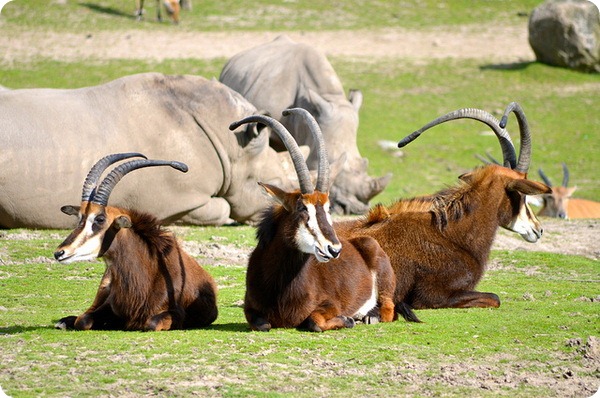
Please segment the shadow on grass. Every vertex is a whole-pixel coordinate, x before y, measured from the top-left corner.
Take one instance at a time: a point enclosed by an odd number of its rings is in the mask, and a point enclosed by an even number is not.
[[[480,70],[499,70],[504,71],[519,70],[523,70],[536,63],[535,61],[529,61],[525,62],[508,63],[502,64],[489,64],[480,66]]]
[[[0,335],[5,334],[10,335],[23,333],[27,332],[47,330],[53,330],[55,326],[51,325],[26,326],[20,326],[16,325],[14,326],[4,327],[0,327]]]
[[[135,19],[136,17],[131,13],[126,13],[120,10],[111,7],[107,7],[92,3],[83,2],[78,4],[89,9],[92,11],[99,13],[122,17],[129,19]]]

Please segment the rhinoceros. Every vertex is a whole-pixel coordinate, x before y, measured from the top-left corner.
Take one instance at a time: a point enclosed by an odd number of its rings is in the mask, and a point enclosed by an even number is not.
[[[257,112],[256,108],[240,95],[217,81],[195,76],[172,76],[154,73],[127,76],[98,86],[76,89],[19,89],[0,92],[0,228],[71,228],[73,220],[61,213],[60,207],[78,199],[80,187],[86,173],[95,162],[109,153],[126,152],[141,152],[149,158],[176,160],[186,163],[190,169],[187,174],[167,172],[163,170],[140,170],[135,179],[125,178],[111,197],[112,205],[147,211],[167,223],[202,225],[219,225],[232,220],[251,223],[257,220],[268,201],[257,181],[298,186],[289,154],[279,153],[268,146],[269,130],[253,124],[229,132],[229,124]]]
[[[359,121],[358,111],[362,103],[362,92],[355,90],[350,92],[349,98],[346,98],[343,87],[337,75],[325,55],[308,45],[292,41],[289,37],[282,35],[272,41],[244,51],[233,56],[222,69],[219,80],[240,93],[259,109],[265,111],[284,125],[301,145],[308,145],[312,150],[307,162],[311,170],[317,167],[317,160],[314,140],[302,121],[294,115],[283,117],[282,112],[285,108],[300,107],[306,109],[315,117],[321,128],[326,144],[329,160],[333,162],[345,156],[345,163],[334,182],[330,192],[332,211],[349,214],[360,214],[368,210],[369,200],[384,189],[391,178],[391,174],[378,178],[372,178],[367,173],[368,161],[361,156],[357,146],[357,132]],[[272,136],[272,146],[279,148],[276,138]]]

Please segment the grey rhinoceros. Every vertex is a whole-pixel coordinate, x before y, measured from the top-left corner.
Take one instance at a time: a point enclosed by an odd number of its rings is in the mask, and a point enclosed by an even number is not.
[[[0,227],[63,228],[72,227],[73,220],[61,213],[60,207],[78,199],[81,183],[92,164],[107,154],[121,152],[141,152],[150,158],[176,160],[186,163],[190,171],[185,174],[156,169],[140,170],[134,179],[125,178],[111,197],[111,204],[150,212],[166,223],[202,225],[218,225],[234,220],[240,222],[254,222],[268,203],[257,181],[286,185],[291,188],[298,185],[288,153],[280,154],[268,146],[269,130],[255,124],[246,125],[232,132],[228,128],[229,124],[257,112],[255,107],[240,95],[217,81],[195,76],[172,76],[155,73],[147,73],[124,77],[98,86],[76,89],[21,89],[0,91]]]
[[[362,93],[353,89],[347,99],[340,80],[325,55],[308,45],[294,42],[286,36],[279,36],[275,40],[241,52],[232,57],[223,68],[219,80],[240,93],[259,109],[263,110],[281,122],[301,145],[308,145],[311,149],[311,154],[307,160],[310,169],[316,169],[317,160],[314,140],[302,121],[293,115],[282,117],[282,111],[288,108],[299,107],[308,110],[316,119],[323,133],[330,162],[342,159],[345,153],[345,163],[334,181],[330,191],[330,197],[334,212],[350,214],[361,214],[368,210],[369,200],[384,189],[391,178],[391,174],[378,178],[372,178],[367,173],[368,161],[361,156],[357,146],[357,133],[359,121],[358,111],[362,103]],[[276,140],[272,146],[278,147]]]

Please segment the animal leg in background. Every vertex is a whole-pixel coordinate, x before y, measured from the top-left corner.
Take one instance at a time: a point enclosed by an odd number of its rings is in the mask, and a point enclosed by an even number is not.
[[[205,203],[182,216],[181,218],[177,220],[178,223],[198,225],[220,225],[232,223],[233,221],[230,217],[231,209],[229,203],[224,199],[220,197],[213,197],[208,199]],[[197,198],[195,199],[199,202],[203,202]]]

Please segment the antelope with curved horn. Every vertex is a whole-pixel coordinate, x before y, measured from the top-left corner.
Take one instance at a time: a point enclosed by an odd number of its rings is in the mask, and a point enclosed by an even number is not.
[[[542,207],[538,213],[539,216],[543,216],[567,219],[590,218],[600,218],[600,203],[586,199],[572,198],[572,195],[578,187],[568,187],[569,178],[570,174],[566,164],[563,162],[563,180],[561,186],[554,186],[540,167],[538,172],[543,181],[552,188],[552,193],[541,195],[542,201]]]
[[[474,291],[475,287],[482,277],[498,227],[502,227],[518,233],[529,242],[536,242],[542,235],[541,225],[525,201],[525,195],[548,193],[551,189],[543,184],[526,179],[531,153],[530,133],[524,113],[518,104],[510,103],[500,123],[489,113],[476,109],[461,109],[438,118],[400,141],[401,147],[416,139],[422,132],[441,123],[462,118],[474,119],[489,126],[497,136],[503,152],[503,166],[491,164],[460,176],[461,184],[441,191],[433,195],[398,201],[389,207],[376,206],[364,220],[344,222],[335,227],[340,237],[369,236],[375,238],[389,256],[397,278],[394,300],[397,306],[406,305],[416,309],[458,307],[499,307],[500,301],[496,294]],[[521,145],[518,160],[510,136],[504,128],[511,112],[515,113],[520,127]]]
[[[266,210],[257,230],[258,244],[250,256],[247,273],[244,312],[251,329],[259,331],[268,331],[272,328],[301,328],[317,332],[334,329],[353,327],[356,319],[369,323],[381,320],[387,322],[397,318],[392,300],[395,279],[388,257],[373,238],[363,237],[339,240],[334,230],[329,210],[329,164],[325,147],[318,124],[307,110],[297,108],[284,111],[285,115],[294,114],[302,116],[318,143],[318,177],[314,189],[311,181],[309,171],[294,139],[284,126],[275,119],[260,115],[250,116],[232,124],[232,129],[242,124],[254,122],[267,125],[279,136],[291,155],[298,177],[300,190],[287,192],[273,185],[261,184],[276,203]]]
[[[140,168],[156,166],[169,166],[184,173],[188,169],[185,164],[173,161],[147,160],[144,155],[137,153],[110,154],[97,162],[89,172],[83,185],[81,206],[64,206],[60,209],[66,214],[78,216],[78,225],[56,250],[53,256],[62,264],[102,257],[107,265],[93,304],[81,315],[62,318],[57,324],[56,328],[85,330],[93,329],[160,330],[200,327],[210,325],[217,317],[215,281],[198,263],[181,248],[173,234],[163,229],[155,217],[145,213],[108,206],[108,198],[118,182],[128,173]],[[98,184],[101,174],[112,164],[132,157],[141,157],[145,159],[131,160],[117,166]]]

